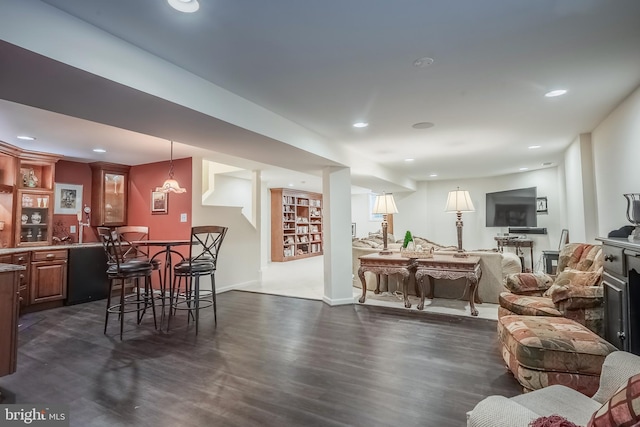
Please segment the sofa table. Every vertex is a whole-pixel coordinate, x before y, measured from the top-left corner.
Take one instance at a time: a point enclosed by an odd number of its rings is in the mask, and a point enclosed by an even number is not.
[[[444,279],[453,280],[461,278],[465,278],[470,286],[469,294],[469,299],[470,309],[472,316],[477,316],[478,312],[474,303],[482,303],[482,301],[478,296],[478,283],[481,277],[482,273],[480,266],[480,256],[474,256],[458,257],[451,255],[444,255],[434,254],[433,258],[419,259],[415,259],[416,265],[415,278],[420,290],[420,302],[417,307],[421,311],[424,307],[425,293],[423,284],[423,280],[426,275],[429,279],[430,285],[429,299],[433,299],[434,279]]]
[[[366,299],[366,295],[367,289],[365,277],[365,272],[368,271],[372,272],[378,276],[378,284],[380,274],[389,275],[398,274],[402,277],[404,304],[407,309],[411,307],[408,297],[408,286],[410,276],[415,269],[416,263],[415,259],[403,257],[398,253],[393,253],[389,255],[382,255],[375,253],[359,257],[360,267],[358,270],[358,276],[362,284],[362,295],[359,299],[359,303],[364,303]]]
[[[522,272],[526,272],[525,266],[524,255],[522,248],[528,247],[530,250],[531,268],[531,272],[534,272],[534,241],[530,239],[517,238],[505,236],[506,237],[499,236],[494,237],[497,245],[499,252],[503,252],[504,247],[515,247],[516,254],[520,257],[522,265]]]

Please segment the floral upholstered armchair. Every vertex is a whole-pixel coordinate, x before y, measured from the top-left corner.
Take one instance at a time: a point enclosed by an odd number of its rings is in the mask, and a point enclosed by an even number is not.
[[[601,337],[604,332],[603,318],[604,314],[603,301],[603,289],[601,283],[603,268],[603,256],[601,246],[581,243],[572,243],[564,246],[559,255],[556,278],[542,273],[522,273],[507,275],[504,284],[509,291],[500,293],[498,317],[509,315],[556,316],[563,316],[584,325]]]

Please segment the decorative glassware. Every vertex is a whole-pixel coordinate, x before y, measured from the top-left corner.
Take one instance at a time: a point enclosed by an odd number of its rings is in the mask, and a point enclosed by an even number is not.
[[[626,212],[629,222],[636,227],[628,237],[629,242],[640,242],[640,193],[629,193],[623,195],[627,200],[627,212]]]
[[[29,218],[28,215],[24,214],[21,215],[21,220],[22,224],[26,224]]]
[[[41,220],[41,214],[38,212],[34,212],[31,216],[31,220],[33,224],[40,224]]]

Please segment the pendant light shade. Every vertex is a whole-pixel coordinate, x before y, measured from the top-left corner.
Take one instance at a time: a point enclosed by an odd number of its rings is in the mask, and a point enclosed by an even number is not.
[[[161,187],[157,187],[155,191],[159,192],[168,193],[185,193],[186,189],[180,187],[179,183],[174,178],[173,155],[173,141],[171,141],[171,151],[170,164],[169,175],[168,179],[166,179]]]

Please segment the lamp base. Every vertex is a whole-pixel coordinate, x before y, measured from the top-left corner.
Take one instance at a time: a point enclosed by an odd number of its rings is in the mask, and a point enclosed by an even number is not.
[[[391,255],[392,253],[392,251],[388,250],[384,250],[379,252],[379,255]]]
[[[460,251],[453,254],[453,257],[464,258],[469,257],[469,254],[465,252],[462,251],[461,253]]]

